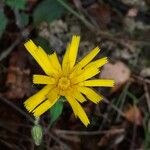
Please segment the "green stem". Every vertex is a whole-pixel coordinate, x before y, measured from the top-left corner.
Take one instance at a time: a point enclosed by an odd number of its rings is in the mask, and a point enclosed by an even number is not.
[[[57,0],[63,7],[75,16],[83,22],[86,26],[92,30],[94,30],[94,26],[88,21],[86,20],[84,16],[80,14],[75,11],[67,4],[62,0]]]
[[[36,125],[40,124],[39,123],[40,118],[38,117],[36,117],[34,121],[34,124]]]

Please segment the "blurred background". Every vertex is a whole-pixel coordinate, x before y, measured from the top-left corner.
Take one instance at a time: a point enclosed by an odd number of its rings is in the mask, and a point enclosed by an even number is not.
[[[100,150],[150,150],[150,1],[148,0],[62,0],[0,0],[0,150]],[[33,85],[32,80],[32,74],[43,73],[41,69],[35,61],[25,49],[23,43],[29,39],[31,39],[35,42],[43,47],[48,54],[56,51],[61,61],[61,59],[66,49],[66,45],[74,34],[81,35],[81,41],[79,50],[78,61],[95,46],[101,46],[101,52],[98,57],[108,56],[110,62],[103,67],[101,73],[96,77],[105,78],[113,78],[117,85],[112,89],[96,89],[104,95],[104,101],[97,105],[90,102],[86,103],[84,107],[91,121],[91,123],[86,129],[79,120],[75,118],[69,105],[65,104],[59,117],[51,127],[49,126],[51,119],[49,111],[42,116],[40,122],[44,131],[44,135],[43,140],[40,146],[35,146],[34,142],[31,136],[31,129],[34,124],[34,120],[31,114],[26,111],[22,103],[42,87]]]

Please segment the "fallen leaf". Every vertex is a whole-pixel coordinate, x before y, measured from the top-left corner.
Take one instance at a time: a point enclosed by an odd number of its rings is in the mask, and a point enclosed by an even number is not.
[[[126,111],[124,113],[125,118],[129,121],[137,125],[142,125],[143,119],[142,114],[141,116],[141,111],[139,109],[135,104],[134,106],[130,106],[130,108]]]
[[[136,8],[132,8],[128,10],[127,15],[129,17],[136,17],[138,14],[138,9]]]
[[[87,8],[87,11],[92,18],[92,19],[96,21],[100,28],[106,28],[107,26],[111,21],[111,9],[108,5],[104,4],[106,5],[102,4],[104,5],[101,4],[101,5],[97,3],[95,3],[91,5]]]
[[[100,74],[100,78],[111,79],[115,80],[115,85],[113,89],[112,87],[112,92],[116,92],[121,87],[130,79],[131,72],[129,68],[123,63],[119,61],[113,64],[111,63],[106,64],[103,68],[101,73]]]
[[[15,51],[11,56],[9,61],[9,65],[6,80],[6,87],[9,89],[3,94],[9,99],[14,99],[14,100],[22,98],[25,96],[29,96],[30,94],[31,82],[29,77],[30,73],[30,70],[26,68],[26,59],[24,55],[25,54],[20,51]]]

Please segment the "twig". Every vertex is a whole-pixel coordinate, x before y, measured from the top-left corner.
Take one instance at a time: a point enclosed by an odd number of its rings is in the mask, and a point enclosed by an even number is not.
[[[81,141],[78,137],[73,135],[67,134],[59,134],[59,137],[62,139],[66,141],[66,140],[69,141],[77,143],[80,143]]]
[[[0,56],[0,61],[1,61],[8,56],[13,49],[20,43],[22,39],[21,38],[17,38],[19,39],[16,39],[15,43],[14,41],[13,43],[10,47],[5,50]]]
[[[62,0],[57,0],[64,8],[70,12],[84,23],[90,30],[95,31],[95,28],[93,24],[92,24],[87,20],[86,20],[84,16],[75,11],[67,4]]]
[[[48,137],[52,138],[54,140],[59,144],[66,150],[71,150],[71,148],[58,138],[57,135],[55,135],[51,132],[52,130],[51,131],[49,127],[45,128],[44,129],[44,134],[47,135],[48,135]],[[43,123],[45,123],[44,121]],[[46,137],[47,137],[47,136],[46,135]]]
[[[8,56],[15,47],[24,39],[28,37],[30,32],[33,28],[33,27],[31,24],[30,26],[23,30],[22,31],[18,37],[12,44],[13,45],[9,45],[11,46],[9,47],[1,53],[0,57],[0,61],[1,61]]]
[[[1,133],[0,137],[4,139],[10,139],[19,141],[21,134],[17,136],[15,135],[11,136],[13,135],[2,135]],[[24,141],[27,141],[32,142],[32,139],[30,138],[26,138],[22,137],[23,142]]]
[[[131,51],[133,51],[132,49],[134,48],[130,45],[132,44],[127,44],[127,41],[126,43],[124,38],[117,37],[108,32],[104,31],[103,31],[99,29],[93,24],[89,21],[81,14],[80,14],[77,12],[65,2],[62,0],[57,0],[63,7],[75,16],[84,23],[87,28],[96,33],[99,34],[105,38],[110,40],[118,44],[120,44],[124,47],[125,47]],[[149,41],[141,41],[129,39],[126,40],[130,41],[133,45],[137,44],[135,45],[141,44],[146,45],[150,45]]]
[[[20,19],[21,16],[19,14],[19,10],[18,9],[14,9],[15,18],[16,20],[16,25],[20,28],[18,29],[23,30],[23,26],[21,22],[21,17]]]
[[[34,123],[34,119],[30,117],[31,116],[26,113],[21,109],[14,104],[10,101],[0,95],[0,101],[1,101],[8,105],[18,112],[22,115],[24,116],[30,121]]]
[[[144,82],[148,84],[150,84],[150,80],[148,79],[146,79],[140,76],[134,75],[131,76],[137,80],[139,80],[143,85],[143,81]]]
[[[15,150],[13,149],[18,150],[19,150],[21,149],[17,146],[11,143],[8,143],[8,141],[4,141],[3,139],[0,139],[0,142],[10,149]]]
[[[57,137],[50,133],[49,132],[49,136],[53,139],[59,144],[63,146],[65,150],[71,150],[71,148],[63,142]]]
[[[108,99],[104,98],[103,101],[104,102],[110,105],[110,107],[111,107],[117,112],[121,115],[120,116],[124,117],[124,113],[114,105],[110,102],[109,101]]]
[[[150,97],[147,84],[144,84],[145,95],[148,107],[149,113],[150,111]]]
[[[130,150],[134,150],[135,146],[136,141],[135,143],[135,141],[137,136],[137,126],[134,122],[133,130],[132,139],[131,143]]]
[[[99,127],[99,130],[103,129],[103,126],[108,122],[108,118],[110,117],[108,117],[112,109],[110,105],[106,108],[106,112],[105,110],[106,114],[105,115],[104,113],[105,117],[103,117],[103,119]],[[109,121],[110,123],[110,120]]]
[[[130,82],[128,82],[125,86],[123,90],[118,99],[118,102],[121,102],[120,107],[120,109],[121,111],[124,105],[124,103],[126,99],[128,89],[130,85]],[[117,122],[120,118],[120,114],[118,114],[116,118]]]
[[[6,121],[0,119],[0,125],[1,123],[5,126],[9,126],[7,125],[13,126],[11,125],[16,126],[27,128],[31,128],[32,126],[31,125],[27,125],[22,123],[18,123],[14,122]]]
[[[57,129],[54,131],[57,135],[61,134],[65,134],[78,135],[93,136],[95,135],[106,134],[110,133],[111,134],[124,133],[125,131],[125,129],[116,129],[110,130],[96,131],[74,131],[70,130],[72,131],[66,130],[61,130]]]

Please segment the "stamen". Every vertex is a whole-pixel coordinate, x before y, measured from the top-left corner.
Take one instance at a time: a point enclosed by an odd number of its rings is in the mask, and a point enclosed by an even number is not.
[[[58,82],[58,88],[61,90],[65,90],[69,88],[70,86],[70,80],[66,77],[61,77]]]

